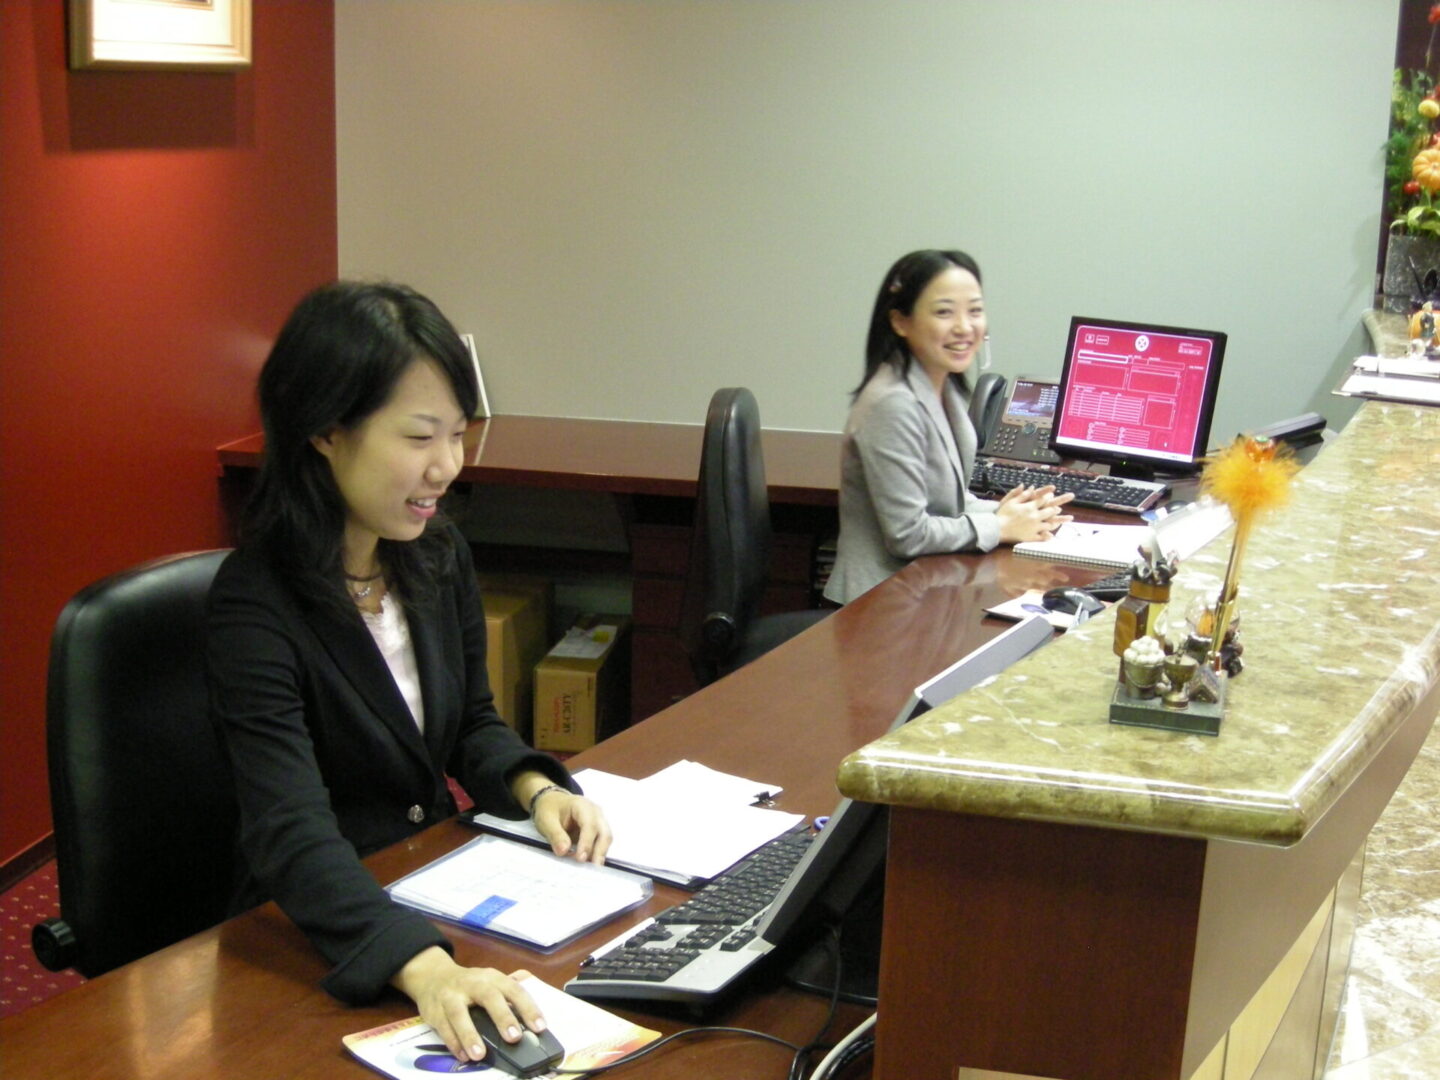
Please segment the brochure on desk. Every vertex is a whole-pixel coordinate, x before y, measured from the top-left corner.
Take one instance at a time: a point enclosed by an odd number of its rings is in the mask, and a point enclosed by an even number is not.
[[[771,800],[781,792],[779,787],[719,772],[694,762],[679,761],[641,781],[592,769],[579,772],[575,778],[587,795],[605,810],[615,838],[606,863],[686,888],[697,888],[803,820],[803,815],[781,812],[753,804]],[[473,813],[467,819],[486,830],[538,845],[545,843],[531,822]]]
[[[559,1069],[542,1074],[544,1078],[558,1077],[562,1070],[590,1069],[605,1065],[660,1038],[658,1032],[644,1028],[557,989],[532,976],[519,981],[540,1008],[551,1031],[567,1051]],[[399,1079],[431,1077],[437,1073],[492,1071],[499,1077],[511,1075],[504,1070],[481,1063],[462,1063],[450,1055],[432,1028],[416,1017],[345,1036],[342,1043],[351,1054],[381,1074]]]
[[[541,951],[550,951],[648,899],[654,889],[648,878],[611,867],[596,866],[492,835],[484,835],[387,886],[393,898],[428,915],[501,937]]]

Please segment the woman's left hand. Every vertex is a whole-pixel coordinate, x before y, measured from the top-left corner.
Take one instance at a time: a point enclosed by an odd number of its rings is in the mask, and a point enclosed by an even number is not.
[[[512,793],[519,804],[530,809],[534,824],[556,854],[562,856],[573,853],[578,860],[602,864],[612,840],[610,827],[601,808],[591,800],[555,785],[549,777],[537,771],[527,771],[514,778],[511,783]]]
[[[611,830],[603,812],[599,806],[585,797],[562,789],[543,793],[534,807],[533,821],[536,827],[550,844],[555,854],[563,856],[573,851],[575,859],[602,865],[612,840]]]

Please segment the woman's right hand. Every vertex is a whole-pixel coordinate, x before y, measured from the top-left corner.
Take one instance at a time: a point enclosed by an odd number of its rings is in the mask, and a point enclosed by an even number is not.
[[[470,1006],[484,1007],[506,1041],[518,1041],[522,1035],[521,1024],[535,1032],[544,1031],[545,1023],[538,1006],[516,980],[528,976],[528,972],[518,971],[511,977],[493,968],[469,968],[461,966],[442,947],[431,946],[411,958],[392,979],[392,984],[416,1002],[421,1017],[437,1034],[458,1062],[479,1061],[485,1056],[484,1045],[470,1017]]]
[[[1056,495],[1053,486],[1047,485],[1039,488],[1019,487],[1010,490],[1000,501],[995,511],[1000,530],[1000,542],[1010,544],[1048,539],[1060,526],[1072,520],[1071,516],[1061,512],[1061,508],[1073,500],[1073,494]]]

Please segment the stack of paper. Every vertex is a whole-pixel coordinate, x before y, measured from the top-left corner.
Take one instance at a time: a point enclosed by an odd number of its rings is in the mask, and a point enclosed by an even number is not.
[[[702,884],[798,823],[804,815],[780,812],[752,805],[759,796],[775,797],[780,788],[718,772],[695,762],[681,761],[641,781],[596,770],[585,770],[575,775],[585,794],[603,808],[615,837],[606,862],[686,887]],[[481,827],[535,843],[544,843],[532,823],[476,813],[470,820]]]
[[[1360,356],[1335,393],[1425,404],[1440,404],[1440,362],[1421,357],[1380,358],[1371,356]]]

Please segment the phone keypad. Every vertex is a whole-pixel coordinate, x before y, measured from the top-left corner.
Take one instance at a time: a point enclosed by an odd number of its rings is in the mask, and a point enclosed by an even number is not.
[[[1048,450],[1048,428],[1043,428],[1033,422],[1027,421],[1022,424],[1000,423],[984,446],[984,452],[989,455],[1029,460],[1059,462],[1059,458]]]

